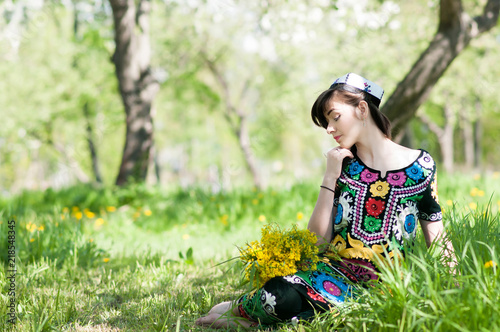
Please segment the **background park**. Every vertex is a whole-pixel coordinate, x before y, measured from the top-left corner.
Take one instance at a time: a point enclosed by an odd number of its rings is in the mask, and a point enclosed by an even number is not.
[[[260,0],[3,0],[0,4],[0,190],[0,289],[0,331],[200,331],[193,322],[218,302],[234,299],[249,288],[242,283],[241,264],[236,260],[220,264],[239,255],[238,248],[260,237],[261,227],[268,223],[305,228],[315,203],[325,164],[324,153],[336,145],[330,136],[312,124],[309,113],[313,100],[337,77],[352,71],[371,79],[386,89],[381,108],[394,122],[394,139],[408,146],[427,149],[438,161],[438,189],[449,238],[457,254],[459,274],[451,275],[434,247],[427,251],[421,234],[405,264],[381,271],[387,281],[355,303],[351,303],[342,315],[323,314],[311,322],[276,327],[276,331],[500,331],[500,134],[500,65],[500,31],[498,25],[500,0],[376,0]],[[10,265],[14,259],[16,272],[13,280]]]

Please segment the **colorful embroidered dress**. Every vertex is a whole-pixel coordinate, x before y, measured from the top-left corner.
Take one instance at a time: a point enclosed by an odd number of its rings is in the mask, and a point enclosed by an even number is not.
[[[418,219],[429,221],[440,221],[442,217],[440,206],[438,202],[436,180],[436,168],[433,158],[422,149],[417,159],[405,168],[388,171],[385,175],[365,165],[356,155],[347,165],[338,179],[332,215],[333,231],[331,244],[336,257],[341,257],[339,261],[333,260],[327,251],[318,265],[317,271],[300,271],[291,276],[273,278],[261,288],[239,299],[239,309],[242,316],[265,325],[286,321],[294,317],[308,318],[314,315],[314,311],[341,309],[346,297],[354,296],[356,285],[371,279],[377,279],[375,254],[383,260],[393,257],[395,247],[404,254],[405,250],[415,237]]]

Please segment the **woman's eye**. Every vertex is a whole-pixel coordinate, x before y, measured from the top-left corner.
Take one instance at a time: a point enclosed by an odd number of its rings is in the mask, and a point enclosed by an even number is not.
[[[340,117],[340,115],[339,115],[335,117],[334,120],[334,121],[338,121]]]

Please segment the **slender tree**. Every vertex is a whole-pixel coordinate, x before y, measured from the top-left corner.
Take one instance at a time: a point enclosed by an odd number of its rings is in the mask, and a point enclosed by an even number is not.
[[[441,0],[440,5],[438,30],[427,48],[421,55],[404,79],[398,84],[395,90],[381,109],[391,120],[393,124],[393,135],[398,139],[406,125],[414,116],[418,108],[427,98],[433,87],[456,57],[468,46],[471,40],[496,26],[498,20],[500,8],[500,0],[488,0],[483,10],[482,15],[472,18],[464,11],[461,0]]]
[[[140,182],[145,180],[150,159],[153,142],[153,129],[152,104],[159,87],[158,83],[153,77],[150,66],[150,56],[151,50],[149,32],[149,16],[152,3],[148,0],[140,0],[136,6],[134,0],[110,0],[113,13],[116,47],[113,59],[119,84],[119,88],[126,114],[126,131],[125,144],[119,173],[116,181],[116,185],[122,185],[131,180]]]

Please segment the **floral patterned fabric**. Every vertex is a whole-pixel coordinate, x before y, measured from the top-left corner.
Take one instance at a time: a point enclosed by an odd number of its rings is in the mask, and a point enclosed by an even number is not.
[[[383,177],[381,172],[367,167],[356,155],[346,166],[337,182],[332,218],[333,227],[332,250],[322,255],[316,271],[300,271],[290,276],[273,278],[261,288],[240,298],[238,307],[241,315],[259,324],[270,325],[289,320],[294,317],[305,319],[313,316],[315,312],[328,311],[341,312],[343,303],[347,297],[356,297],[356,290],[366,282],[379,279],[376,273],[377,256],[383,261],[394,256],[394,249],[398,248],[404,255],[405,249],[415,238],[418,219],[429,221],[438,221],[442,219],[441,209],[438,202],[436,178],[436,168],[433,158],[422,149],[417,159],[405,168],[388,171]]]
[[[333,230],[332,243],[336,252],[341,258],[352,259],[359,259],[367,263],[375,263],[374,252],[382,259],[393,256],[393,249],[396,247],[404,253],[407,244],[415,238],[418,219],[429,221],[438,221],[442,219],[441,209],[438,202],[436,178],[436,165],[428,152],[421,150],[417,159],[405,168],[390,171],[384,176],[378,171],[368,167],[356,156],[348,164],[342,172],[337,184],[334,206],[336,212],[333,222]]]

